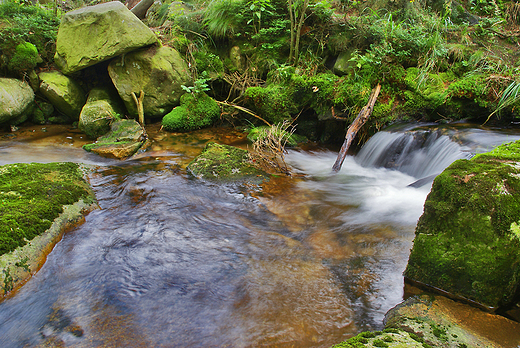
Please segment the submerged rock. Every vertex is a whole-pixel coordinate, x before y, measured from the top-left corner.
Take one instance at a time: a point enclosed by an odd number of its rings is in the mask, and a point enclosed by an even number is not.
[[[0,78],[0,124],[5,123],[17,124],[25,120],[32,109],[32,105],[34,100],[34,92],[28,84],[16,79],[6,78]]]
[[[57,36],[55,62],[63,73],[68,74],[75,72],[87,67],[132,51],[136,49],[154,44],[157,40],[155,34],[118,0],[106,3],[85,7],[67,13],[62,17]]]
[[[258,179],[262,180],[268,177],[266,173],[256,168],[250,163],[248,153],[246,150],[227,145],[212,143],[208,143],[200,155],[191,162],[187,168],[189,173],[199,178],[225,180]]]
[[[67,116],[73,121],[77,121],[86,100],[86,95],[81,86],[73,79],[57,71],[52,71],[50,72],[43,72],[39,74],[40,81],[40,93],[44,95],[54,107]]]
[[[129,157],[136,153],[146,142],[146,136],[144,128],[139,123],[134,120],[123,119],[119,121],[112,123],[110,132],[98,138],[96,142],[92,144],[84,145],[83,148],[87,151],[96,153],[104,157],[121,159]]]
[[[520,142],[513,142],[499,147],[491,152],[478,155],[470,160],[457,160],[435,179],[430,193],[425,203],[424,212],[417,225],[415,239],[407,267],[404,274],[407,278],[422,284],[441,289],[451,294],[474,301],[493,309],[510,306],[516,301],[520,286]]]
[[[148,49],[132,52],[112,61],[108,68],[109,74],[130,115],[138,116],[137,108],[132,93],[139,97],[141,89],[144,93],[144,99],[143,104],[145,117],[150,118],[162,117],[178,104],[183,91],[181,86],[190,84],[191,79],[187,65],[177,51],[172,48],[164,46],[158,47],[154,46]]]

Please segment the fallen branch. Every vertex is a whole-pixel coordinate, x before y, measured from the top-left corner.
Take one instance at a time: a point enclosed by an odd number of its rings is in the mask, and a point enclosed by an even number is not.
[[[259,119],[265,123],[270,127],[272,125],[261,117],[255,114],[250,110],[244,107],[232,104],[231,104],[227,102],[215,101],[219,104],[235,108],[239,110],[249,114]]]
[[[379,93],[381,88],[379,83],[372,91],[368,102],[366,106],[361,110],[356,118],[353,122],[349,127],[346,134],[344,142],[341,148],[335,163],[332,168],[334,172],[338,172],[340,170],[352,141],[356,135],[359,130],[369,118],[372,112]]]
[[[139,99],[134,92],[132,92],[132,96],[137,108],[138,114],[138,119],[141,126],[144,126],[145,122],[144,119],[144,107],[143,105],[144,93],[142,89],[140,92]]]

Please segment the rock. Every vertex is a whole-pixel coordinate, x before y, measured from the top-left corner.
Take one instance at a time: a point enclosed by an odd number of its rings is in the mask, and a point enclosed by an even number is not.
[[[40,93],[44,95],[54,107],[67,116],[73,121],[77,121],[82,108],[84,105],[86,100],[86,96],[80,85],[75,81],[69,77],[64,75],[58,71],[53,71],[49,72],[43,72],[38,75],[41,81],[40,86]]]
[[[421,295],[410,298],[388,311],[385,317],[385,329],[398,329],[408,332],[412,336],[433,347],[516,347],[520,341],[520,324],[501,316],[485,312],[481,310],[449,299],[442,296]]]
[[[46,123],[48,119],[54,112],[54,108],[52,104],[44,102],[38,102],[34,108],[33,111],[32,117],[32,121],[33,123],[42,125]]]
[[[498,147],[491,152],[478,155],[470,160],[457,160],[435,179],[430,193],[425,203],[424,212],[418,222],[413,246],[404,276],[419,283],[440,289],[457,296],[477,302],[491,309],[513,305],[520,290],[520,142],[514,142]]]
[[[346,75],[353,71],[354,68],[356,68],[356,63],[352,61],[351,60],[354,50],[347,50],[349,51],[341,52],[337,58],[333,68],[334,73],[341,76],[342,75]]]
[[[152,44],[157,42],[156,35],[119,1],[114,1],[85,7],[67,13],[62,17],[57,36],[55,62],[63,73],[68,74],[78,71],[84,68]]]
[[[18,124],[20,118],[26,118],[32,109],[32,105],[34,100],[34,92],[28,84],[16,79],[6,78],[0,78],[0,124],[5,123]]]
[[[63,162],[59,163],[21,163],[4,165],[0,167],[0,196],[2,200],[0,207],[0,272],[3,280],[0,285],[0,300],[24,284],[30,276],[38,271],[45,261],[47,255],[61,238],[64,232],[81,222],[84,214],[98,207],[95,196],[86,180],[84,173],[90,168],[74,163]]]
[[[213,124],[220,114],[220,109],[215,100],[203,93],[199,93],[195,95],[190,93],[186,93],[181,98],[181,105],[175,108],[163,118],[162,123],[164,129],[170,131],[190,131],[210,126]]]
[[[118,100],[119,98],[116,91],[112,91],[107,88],[102,88],[98,87],[91,90],[86,103],[82,109],[79,119],[78,128],[90,138],[95,139],[109,132],[111,123],[119,119],[122,111],[122,108]]]
[[[144,111],[145,117],[150,118],[162,117],[179,103],[180,96],[184,93],[181,86],[190,84],[191,78],[186,64],[178,52],[172,48],[166,46],[154,47],[148,49],[132,52],[112,61],[108,68],[110,76],[130,115],[137,116],[137,109],[132,96],[133,91],[138,97],[142,89],[144,93]]]
[[[371,332],[363,332],[345,341],[333,346],[332,348],[359,348],[363,347],[370,348],[380,347],[411,348],[426,348],[421,341],[421,338],[400,329],[384,329],[386,330]]]
[[[84,145],[83,148],[87,151],[96,153],[104,157],[123,159],[131,156],[137,152],[144,144],[146,140],[146,135],[144,130],[139,123],[134,120],[128,120],[124,119],[116,122],[112,123],[110,132],[98,138],[96,142],[92,144]]]
[[[232,146],[214,143],[208,143],[200,155],[191,162],[187,168],[189,173],[196,177],[207,179],[230,180],[236,180],[249,179],[262,180],[268,177],[266,173],[257,169],[250,162],[247,150],[240,149]]]
[[[239,46],[234,46],[230,49],[229,56],[230,60],[234,68],[238,70],[239,72],[243,72],[244,70],[245,62],[241,50]]]

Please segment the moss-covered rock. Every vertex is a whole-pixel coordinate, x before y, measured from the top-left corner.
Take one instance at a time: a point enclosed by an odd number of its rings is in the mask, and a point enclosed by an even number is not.
[[[424,342],[421,338],[400,329],[386,329],[382,331],[368,332],[363,332],[345,341],[335,345],[331,348],[359,348],[394,347],[424,348],[428,348],[429,346],[424,344]]]
[[[251,87],[246,90],[244,94],[248,106],[260,116],[270,123],[272,124],[280,122],[291,118],[291,114],[296,114],[298,110],[294,101],[292,92],[285,86],[275,84],[271,84],[265,87]]]
[[[175,108],[169,113],[163,117],[162,122],[163,128],[168,131],[190,131],[210,126],[217,120],[220,115],[220,108],[214,99],[202,92],[200,93],[187,93],[183,95],[180,100],[181,105]]]
[[[131,156],[137,152],[146,142],[146,135],[142,126],[134,120],[123,119],[112,123],[110,132],[98,138],[96,143],[84,145],[83,149],[87,151],[96,153],[104,157],[123,159]]]
[[[72,121],[78,121],[81,110],[85,103],[86,99],[86,95],[81,86],[76,81],[69,77],[64,75],[58,71],[52,71],[48,72],[43,72],[39,74],[40,81],[40,93],[46,97],[52,105],[65,115]]]
[[[480,303],[485,306],[493,308],[511,305],[520,291],[520,234],[518,226],[520,222],[520,142],[513,142],[499,147],[489,153],[479,155],[470,160],[457,160],[435,179],[430,193],[425,203],[424,212],[418,223],[413,247],[405,273],[406,277],[413,280]]]
[[[18,44],[15,50],[15,53],[8,63],[8,69],[15,72],[22,72],[30,70],[35,68],[37,64],[42,62],[42,60],[35,45],[31,44],[33,43],[26,42]]]
[[[249,160],[249,156],[247,151],[232,146],[214,143],[208,143],[200,155],[191,162],[187,168],[189,173],[196,177],[207,179],[228,180],[234,180],[253,179],[255,180],[267,178],[267,174],[255,168]]]
[[[84,7],[67,13],[62,17],[57,37],[55,62],[63,73],[68,74],[78,71],[84,68],[157,42],[156,35],[119,1],[113,1],[106,3]]]
[[[451,300],[442,296],[433,296],[424,294],[414,296],[409,298],[388,311],[385,316],[385,329],[395,329],[408,332],[414,338],[428,346],[449,348],[454,347],[498,347],[515,346],[520,338],[520,324],[499,315],[488,313],[472,306]]]
[[[155,118],[162,117],[174,107],[179,105],[179,100],[183,92],[182,85],[189,85],[191,78],[186,64],[178,52],[172,48],[165,46],[157,47],[153,46],[147,49],[135,51],[115,59],[109,64],[108,71],[111,79],[131,116],[138,116],[137,109],[132,93],[139,97],[141,89],[144,93],[143,103],[145,118]]]
[[[76,163],[57,163],[43,164],[34,163],[30,164],[13,164],[0,166],[0,255],[12,251],[43,232],[50,227],[53,221],[63,210],[62,205],[72,204],[81,199],[90,200],[94,199],[88,183],[83,179],[83,174]]]
[[[94,88],[89,93],[86,104],[83,107],[79,117],[78,128],[83,132],[91,139],[95,139],[109,132],[111,123],[119,119],[122,111],[122,107],[118,102],[119,97],[116,91],[111,92],[111,90],[104,88]]]

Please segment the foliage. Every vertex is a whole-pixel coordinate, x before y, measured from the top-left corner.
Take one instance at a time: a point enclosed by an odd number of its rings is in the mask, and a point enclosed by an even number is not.
[[[17,46],[26,42],[34,45],[42,58],[47,63],[52,61],[55,51],[55,43],[59,21],[52,12],[41,7],[23,3],[19,3],[13,0],[8,0],[0,4],[0,49],[5,57],[9,60],[17,53]],[[25,62],[22,66],[34,65],[34,61],[29,63]],[[0,67],[5,67],[5,63],[0,63]],[[19,63],[21,58],[16,58]]]

